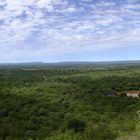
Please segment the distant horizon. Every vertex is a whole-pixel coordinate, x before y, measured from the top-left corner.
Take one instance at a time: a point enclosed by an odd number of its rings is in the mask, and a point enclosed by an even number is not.
[[[140,60],[120,60],[106,61],[102,60],[104,61],[63,61],[49,62],[44,62],[36,61],[22,62],[12,62],[0,63],[1,64],[24,64],[37,63],[41,63],[44,64],[42,63],[47,64],[60,63],[100,63],[113,62],[138,62],[139,61],[140,63]]]

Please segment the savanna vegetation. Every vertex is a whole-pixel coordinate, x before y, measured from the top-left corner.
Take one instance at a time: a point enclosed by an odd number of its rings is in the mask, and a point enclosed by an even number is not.
[[[128,66],[126,67],[96,68],[80,68],[47,68],[6,68],[0,69],[0,140],[125,140],[129,139],[134,140],[138,139],[140,130],[139,112],[140,110],[140,98],[127,97],[126,95],[117,96],[117,92],[124,92],[131,90],[140,90],[140,66]]]

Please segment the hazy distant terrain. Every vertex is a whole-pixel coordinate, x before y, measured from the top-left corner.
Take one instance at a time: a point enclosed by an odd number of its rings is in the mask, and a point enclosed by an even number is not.
[[[129,66],[136,66],[140,65],[140,61],[138,60],[134,60],[136,61],[111,61],[95,62],[64,62],[48,63],[39,62],[25,63],[0,63],[0,68],[17,68],[15,67],[20,68],[27,67],[27,68],[31,67],[31,68],[35,67],[40,68],[99,68],[108,67],[108,68],[120,66],[124,67]]]

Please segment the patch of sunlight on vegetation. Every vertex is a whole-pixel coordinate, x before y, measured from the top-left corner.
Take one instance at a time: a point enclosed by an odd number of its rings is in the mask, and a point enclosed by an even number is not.
[[[135,129],[131,132],[126,135],[118,137],[116,140],[140,140],[140,111],[137,111],[138,118],[137,119],[137,123]]]
[[[64,133],[56,134],[52,136],[45,139],[46,140],[80,140],[80,136],[77,135],[72,132],[66,132]]]

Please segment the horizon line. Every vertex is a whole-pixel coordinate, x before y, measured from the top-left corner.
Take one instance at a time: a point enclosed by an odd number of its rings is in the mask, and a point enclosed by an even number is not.
[[[55,63],[53,64],[58,63],[99,63],[112,62],[129,62],[130,61],[131,62],[136,61],[140,61],[140,59],[135,59],[137,60],[110,60],[96,61],[62,61],[50,62],[36,61],[22,62],[3,62],[5,63],[1,62],[3,63],[0,62],[0,64],[23,64],[36,63],[52,64]]]

